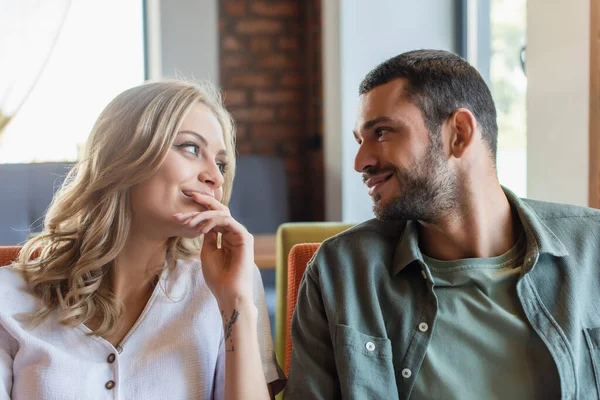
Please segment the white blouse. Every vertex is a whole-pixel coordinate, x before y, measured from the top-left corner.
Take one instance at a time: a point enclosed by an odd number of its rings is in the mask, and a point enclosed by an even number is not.
[[[91,399],[222,399],[224,392],[225,356],[222,321],[216,300],[205,283],[199,262],[179,261],[171,272],[165,271],[141,315],[119,346],[115,347],[102,338],[88,334],[90,330],[83,324],[76,327],[69,327],[59,324],[56,311],[36,327],[30,328],[17,318],[17,314],[37,310],[40,303],[30,292],[20,272],[10,267],[0,267],[0,399],[42,399],[46,400]],[[285,378],[276,362],[260,272],[255,268],[254,291],[258,311],[258,336],[263,368],[267,384]]]

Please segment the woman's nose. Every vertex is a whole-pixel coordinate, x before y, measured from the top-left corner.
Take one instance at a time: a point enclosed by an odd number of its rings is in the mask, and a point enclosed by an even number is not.
[[[224,179],[223,175],[220,170],[218,165],[215,163],[208,168],[202,171],[199,175],[199,180],[208,185],[216,189],[221,187],[224,183]]]

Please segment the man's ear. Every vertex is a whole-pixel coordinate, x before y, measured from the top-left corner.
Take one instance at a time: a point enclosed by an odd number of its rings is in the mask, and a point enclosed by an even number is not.
[[[477,136],[477,122],[475,117],[471,111],[465,108],[460,108],[455,110],[449,118],[446,125],[450,136],[449,139],[449,152],[454,158],[462,158],[474,141]]]

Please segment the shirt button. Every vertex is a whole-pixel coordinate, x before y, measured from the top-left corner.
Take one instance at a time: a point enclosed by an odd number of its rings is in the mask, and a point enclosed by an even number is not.
[[[423,270],[421,270],[421,273],[424,279],[427,280],[428,278],[426,272]]]
[[[119,344],[116,348],[117,352],[120,354],[122,353],[123,349]]]
[[[401,373],[404,378],[407,379],[411,377],[412,375],[412,373],[410,369],[406,368],[404,369],[403,369]]]
[[[108,389],[110,390],[115,387],[115,382],[111,380],[107,382],[105,386],[107,390]]]
[[[107,359],[108,363],[113,363],[115,361],[115,357],[116,358],[114,353],[111,353],[108,357]]]
[[[374,343],[372,342],[367,342],[366,345],[366,349],[371,352],[375,350],[376,347]]]
[[[429,328],[427,323],[421,322],[423,323],[420,323],[418,327],[421,332],[426,332],[428,329]]]

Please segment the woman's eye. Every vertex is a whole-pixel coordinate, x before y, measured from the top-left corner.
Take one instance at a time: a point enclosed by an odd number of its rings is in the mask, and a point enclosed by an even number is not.
[[[198,146],[194,145],[189,145],[184,148],[184,149],[189,152],[195,155],[197,155],[199,154],[199,150]]]
[[[224,174],[226,172],[227,168],[227,163],[217,163],[217,165],[221,174]]]
[[[199,153],[199,146],[195,144],[191,143],[185,143],[175,146],[181,149],[194,155],[198,155]]]

